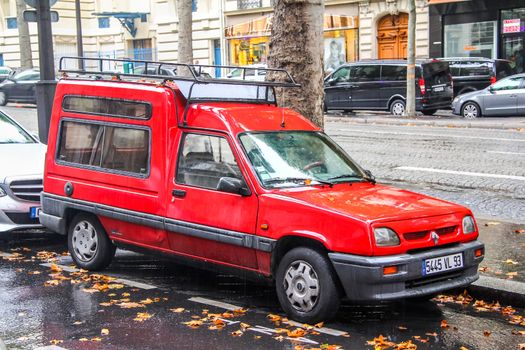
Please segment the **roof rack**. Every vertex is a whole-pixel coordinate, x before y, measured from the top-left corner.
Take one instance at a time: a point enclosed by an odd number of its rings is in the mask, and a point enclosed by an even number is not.
[[[208,101],[228,101],[271,104],[277,105],[275,88],[292,88],[300,86],[286,70],[273,68],[262,68],[278,81],[256,81],[246,80],[246,70],[262,69],[261,68],[224,65],[206,65],[173,63],[157,61],[95,57],[62,56],[59,61],[59,72],[73,74],[95,79],[101,79],[105,76],[110,76],[112,80],[116,77],[120,80],[124,78],[141,78],[156,79],[175,82],[180,91],[186,99],[186,104],[183,116],[183,126],[187,126],[186,119],[189,106],[192,102]],[[241,70],[240,79],[229,79],[213,77],[205,70],[218,70],[231,70],[236,69]],[[84,69],[72,68],[66,68],[72,66],[78,66]],[[140,73],[134,72],[139,68]]]

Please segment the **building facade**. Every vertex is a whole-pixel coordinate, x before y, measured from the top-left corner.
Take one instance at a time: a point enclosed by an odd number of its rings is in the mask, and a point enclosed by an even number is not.
[[[500,58],[510,60],[517,73],[525,71],[525,0],[468,0],[466,1],[435,1],[430,3],[430,55],[434,57],[475,57]]]
[[[149,59],[167,61],[177,61],[178,20],[175,0],[81,0],[84,56],[95,57]],[[330,70],[342,62],[369,59],[406,58],[408,29],[407,0],[326,0],[324,19],[325,69]],[[195,63],[206,64],[225,64],[242,65],[263,63],[267,60],[272,23],[272,0],[193,0],[193,46]],[[15,0],[0,0],[0,63],[18,68],[20,54],[19,49]],[[51,8],[59,13],[60,20],[52,25],[56,60],[63,55],[76,55],[75,0],[60,0]],[[428,39],[429,17],[427,0],[417,0],[416,56],[420,58],[429,57],[429,43]],[[34,63],[38,67],[38,51],[36,23],[29,23]]]

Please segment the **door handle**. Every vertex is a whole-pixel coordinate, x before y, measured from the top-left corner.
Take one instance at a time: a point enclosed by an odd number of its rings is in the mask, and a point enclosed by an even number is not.
[[[172,194],[174,197],[183,198],[186,196],[186,192],[187,191],[183,190],[174,189],[173,191],[172,189]]]
[[[515,94],[511,95],[508,96],[512,98],[514,98],[518,96]]]

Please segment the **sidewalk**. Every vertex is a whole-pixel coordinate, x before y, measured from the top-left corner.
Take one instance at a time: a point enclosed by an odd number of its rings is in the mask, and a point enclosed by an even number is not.
[[[397,125],[450,127],[461,128],[503,129],[525,131],[525,116],[521,117],[494,117],[480,118],[473,120],[467,120],[459,116],[454,115],[449,111],[441,110],[432,116],[427,116],[419,114],[416,118],[395,117],[385,112],[366,111],[347,114],[343,113],[333,112],[324,115],[327,122],[347,122],[361,124],[374,124]]]
[[[525,307],[525,225],[521,225],[497,221],[478,220],[478,224],[480,232],[480,240],[485,243],[485,257],[480,266],[480,279],[469,288],[469,292],[474,296],[483,299],[488,302],[493,301],[498,301],[503,304],[510,304],[514,306]]]

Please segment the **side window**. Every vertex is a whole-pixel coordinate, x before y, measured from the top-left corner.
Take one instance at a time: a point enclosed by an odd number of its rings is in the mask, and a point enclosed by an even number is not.
[[[509,78],[496,82],[491,88],[492,91],[513,90],[519,88],[524,78],[518,77],[514,78]]]
[[[148,173],[149,155],[149,130],[123,127],[65,121],[62,125],[57,160],[74,164],[94,167],[102,169],[145,175]]]
[[[232,177],[242,179],[241,173],[229,144],[225,138],[211,135],[191,134],[186,134],[183,139],[178,161],[176,179],[177,183],[187,185],[212,189],[216,189],[220,179],[223,177]]]
[[[374,81],[378,81],[380,78],[380,65],[363,65],[361,66],[355,66],[352,72],[352,81],[359,82]]]
[[[453,77],[460,76],[461,74],[461,68],[462,62],[460,61],[449,61],[449,64],[450,72]]]
[[[461,71],[461,76],[491,76],[493,71],[493,64],[490,62],[468,61],[463,64]]]
[[[386,66],[382,66],[382,74],[381,80],[388,81],[406,81],[407,68],[406,66],[384,65]]]
[[[332,78],[335,81],[339,83],[340,82],[348,82],[350,77],[350,68],[348,67],[344,67],[337,70],[337,71],[333,73]]]

